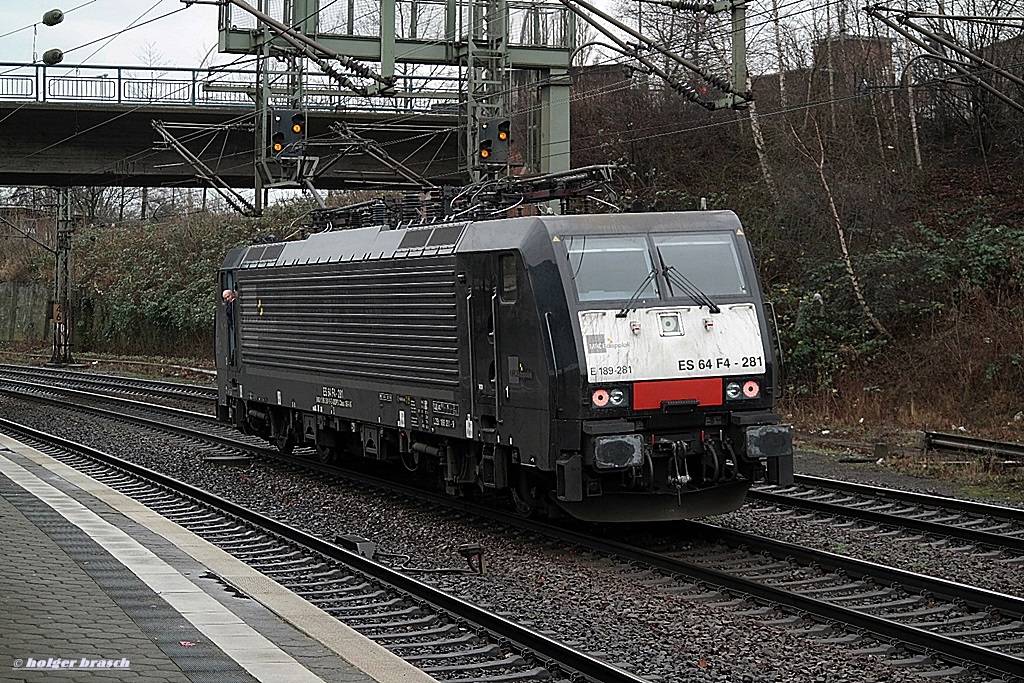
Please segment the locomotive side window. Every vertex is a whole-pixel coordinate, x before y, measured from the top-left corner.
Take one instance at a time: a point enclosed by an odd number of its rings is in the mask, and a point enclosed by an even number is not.
[[[584,235],[566,237],[565,241],[573,281],[580,301],[627,300],[636,295],[638,299],[658,297],[656,281],[651,277],[637,294],[637,289],[654,268],[645,237],[600,237]]]
[[[511,254],[501,255],[500,262],[501,284],[501,301],[508,303],[516,302],[517,294],[517,273],[515,257]]]
[[[688,234],[653,235],[655,246],[666,267],[672,267],[702,292],[710,296],[749,295],[749,289],[744,276],[734,240],[731,234],[721,233],[690,233]]]

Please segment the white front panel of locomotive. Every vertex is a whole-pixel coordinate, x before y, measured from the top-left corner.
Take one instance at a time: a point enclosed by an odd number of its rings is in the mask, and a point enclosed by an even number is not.
[[[711,314],[706,307],[668,307],[635,309],[620,319],[618,310],[595,310],[578,312],[584,346],[587,375],[591,382],[657,380],[717,376],[752,375],[765,373],[764,350],[756,310],[752,303],[722,305],[720,314]]]

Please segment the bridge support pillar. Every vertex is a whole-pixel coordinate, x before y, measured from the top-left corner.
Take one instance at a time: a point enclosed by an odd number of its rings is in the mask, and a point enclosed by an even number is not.
[[[540,173],[549,173],[570,170],[570,77],[565,69],[549,69],[546,78],[541,78],[540,95],[541,128],[540,143]]]
[[[48,365],[65,366],[74,362],[72,355],[72,345],[73,324],[70,291],[71,257],[71,246],[74,227],[74,219],[72,215],[70,189],[66,187],[57,189],[57,214],[54,285],[52,317],[52,355]]]

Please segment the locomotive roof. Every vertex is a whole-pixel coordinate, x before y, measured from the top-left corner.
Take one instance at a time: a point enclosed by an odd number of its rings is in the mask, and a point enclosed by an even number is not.
[[[304,240],[251,246],[228,254],[224,267],[252,268],[352,261],[370,261],[410,257],[511,249],[525,250],[531,246],[549,245],[552,238],[566,234],[613,234],[625,232],[716,230],[739,231],[742,227],[736,215],[730,211],[679,212],[534,216],[474,222],[445,223],[394,230],[382,226],[318,233]]]
[[[733,211],[692,211],[688,212],[666,212],[536,216],[528,218],[515,218],[476,222],[460,243],[458,251],[470,251],[521,247],[538,229],[551,238],[565,234],[620,234],[624,232],[662,232],[727,230],[734,231],[742,229],[739,219]]]

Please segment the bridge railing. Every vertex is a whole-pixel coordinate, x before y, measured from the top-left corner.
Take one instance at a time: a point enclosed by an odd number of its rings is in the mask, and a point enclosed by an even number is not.
[[[474,16],[472,0],[457,0],[453,6],[446,0],[395,0],[395,31],[397,40],[423,40],[428,41],[465,40],[474,21],[480,22],[480,15]],[[507,0],[505,7],[509,47],[523,47],[536,46],[574,48],[573,28],[575,21],[573,13],[555,0]],[[321,0],[310,13],[316,16],[316,36],[378,37],[380,30],[381,0]],[[246,30],[257,28],[258,22],[250,13],[236,6],[227,4],[222,6],[221,27]],[[289,23],[283,12],[285,3],[280,0],[249,1],[276,19]],[[447,35],[450,10],[454,12],[454,36]]]
[[[170,67],[45,65],[0,62],[0,100],[47,102],[78,102],[134,105],[252,107],[257,74],[255,70],[211,67],[204,69]],[[412,74],[400,77],[396,89],[400,96],[370,98],[360,97],[340,90],[331,78],[319,73],[307,73],[304,78],[305,96],[303,106],[308,109],[408,113],[453,113],[457,110],[459,95],[458,75],[441,72],[427,75]],[[278,106],[287,106],[287,101],[282,94],[271,97]],[[283,82],[287,79],[283,74],[278,77]]]

